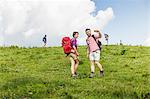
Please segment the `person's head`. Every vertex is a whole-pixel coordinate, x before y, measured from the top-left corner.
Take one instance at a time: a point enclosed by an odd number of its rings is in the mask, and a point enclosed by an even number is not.
[[[77,32],[73,32],[73,36],[74,38],[78,38],[79,33]]]
[[[85,31],[87,35],[87,36],[91,36],[91,30],[90,29],[86,29]]]
[[[46,34],[45,37],[47,36]]]

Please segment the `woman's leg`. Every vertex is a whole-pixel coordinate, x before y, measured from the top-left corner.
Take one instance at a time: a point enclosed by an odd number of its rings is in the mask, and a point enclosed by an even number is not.
[[[79,59],[75,60],[75,67],[74,65],[75,69],[74,68],[75,72],[76,73],[77,73],[77,69],[79,64],[79,60],[77,60]]]
[[[74,75],[75,74],[75,70],[74,65],[75,67],[75,62],[73,58],[71,57],[70,56],[71,66],[71,74]]]

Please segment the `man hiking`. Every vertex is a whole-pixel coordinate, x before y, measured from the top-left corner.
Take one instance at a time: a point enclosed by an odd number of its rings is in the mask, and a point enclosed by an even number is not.
[[[89,58],[91,67],[91,71],[90,78],[94,77],[95,76],[94,71],[95,73],[95,68],[94,64],[96,64],[98,66],[99,70],[99,75],[100,77],[104,76],[104,71],[102,65],[99,63],[100,59],[100,49],[101,49],[98,44],[98,41],[100,37],[101,39],[101,34],[99,30],[95,30],[93,31],[97,34],[93,34],[92,36],[91,31],[90,29],[86,29],[85,31],[87,35],[87,40],[86,38],[87,46],[87,57]]]

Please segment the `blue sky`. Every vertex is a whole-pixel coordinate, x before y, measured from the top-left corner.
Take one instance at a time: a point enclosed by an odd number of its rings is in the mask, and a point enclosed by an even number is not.
[[[109,7],[112,7],[115,16],[113,20],[111,20],[107,26],[103,29],[103,33],[108,33],[110,36],[110,43],[115,43],[115,44],[121,40],[122,40],[122,42],[127,44],[138,45],[143,44],[143,43],[147,38],[150,32],[150,30],[148,30],[148,22],[149,18],[148,11],[150,8],[150,1],[148,0],[92,0],[95,2],[96,6],[96,11],[100,10],[104,10]]]

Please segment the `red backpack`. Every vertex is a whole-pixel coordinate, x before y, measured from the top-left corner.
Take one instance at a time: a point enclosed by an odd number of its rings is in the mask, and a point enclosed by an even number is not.
[[[72,48],[71,45],[71,39],[68,37],[63,37],[62,40],[62,46],[65,54],[68,54],[66,55],[70,54]]]

